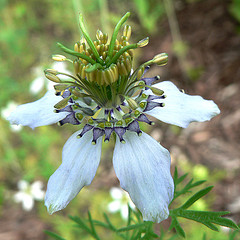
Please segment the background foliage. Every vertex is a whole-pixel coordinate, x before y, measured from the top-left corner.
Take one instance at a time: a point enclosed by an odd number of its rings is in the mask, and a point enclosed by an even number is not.
[[[98,28],[111,33],[115,24],[125,12],[129,11],[133,14],[127,22],[133,27],[132,40],[133,42],[149,35],[150,39],[149,46],[136,54],[136,62],[144,61],[146,56],[150,58],[158,53],[155,48],[156,44],[160,45],[165,36],[170,34],[171,37],[165,45],[167,49],[157,49],[163,51],[170,49],[172,58],[169,66],[175,66],[177,61],[179,66],[178,73],[174,75],[165,75],[165,77],[172,77],[176,80],[181,79],[178,86],[194,90],[194,84],[199,81],[204,74],[206,67],[200,64],[196,64],[187,57],[191,54],[191,44],[183,39],[179,30],[179,23],[175,13],[190,8],[199,2],[207,2],[194,0],[182,1],[141,0],[125,1],[91,0],[87,1],[75,0],[71,1],[55,0],[44,0],[40,1],[32,0],[21,1],[13,0],[0,0],[0,7],[0,113],[13,101],[20,104],[36,100],[42,96],[47,89],[47,84],[37,93],[30,92],[30,87],[33,80],[41,76],[41,72],[52,65],[51,55],[62,52],[56,47],[56,42],[60,42],[71,48],[80,37],[77,19],[79,12],[83,12],[88,29],[92,36]],[[101,164],[96,177],[91,186],[81,191],[77,198],[62,212],[49,216],[42,202],[36,202],[33,210],[25,213],[20,204],[14,203],[13,196],[17,191],[17,182],[22,179],[26,180],[31,183],[37,180],[41,180],[46,188],[47,180],[61,162],[61,149],[68,138],[77,128],[73,126],[59,127],[55,125],[41,127],[34,130],[25,127],[19,131],[14,131],[2,115],[0,121],[0,218],[0,238],[9,239],[53,239],[43,230],[49,230],[57,233],[67,239],[90,239],[83,230],[74,226],[68,215],[79,216],[87,218],[89,209],[94,219],[104,220],[103,212],[107,212],[107,204],[113,201],[108,191],[114,186],[119,186],[113,171],[111,162],[113,143],[104,146]],[[188,158],[181,159],[181,155],[173,156],[173,163],[178,164],[179,172],[188,172],[197,180],[205,179],[214,184],[229,177],[229,172],[214,169],[210,166],[201,162],[196,165]],[[223,230],[218,233],[212,232],[205,227],[198,224],[189,224],[184,219],[182,223],[188,239],[228,239],[228,232]],[[232,32],[237,36],[239,31],[240,11],[240,0],[234,0],[225,2],[226,9],[234,26]],[[156,134],[163,128],[171,140],[182,134],[182,130],[176,127],[167,127],[162,124],[149,128],[144,125],[145,130]],[[192,210],[211,210],[217,200],[214,193],[192,206]],[[114,214],[108,213],[114,225],[121,227],[125,226],[125,221],[121,218],[119,213]],[[161,229],[168,229],[170,221],[166,221],[160,226],[156,225],[154,230],[159,234]],[[109,233],[100,227],[99,233],[103,239],[113,239]],[[163,239],[169,239],[176,234],[172,231],[165,235]],[[164,73],[164,69],[153,70],[153,74]],[[178,199],[180,205],[185,202],[187,198]],[[166,73],[172,72],[170,67],[166,67]],[[191,16],[189,16],[188,24],[191,24]],[[170,28],[162,27],[168,25],[168,21]],[[198,15],[205,14],[199,11]],[[216,210],[229,210],[225,208]],[[236,234],[233,239],[238,239]],[[166,142],[166,147],[170,143]],[[16,225],[20,226],[16,230]]]

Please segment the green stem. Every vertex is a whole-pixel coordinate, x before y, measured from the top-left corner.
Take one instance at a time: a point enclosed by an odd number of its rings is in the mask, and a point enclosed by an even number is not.
[[[67,48],[63,45],[61,43],[57,43],[58,46],[65,52],[74,56],[84,59],[90,63],[92,64],[96,64],[96,62],[91,58],[85,55],[72,50]]]
[[[130,12],[127,12],[120,20],[116,26],[113,33],[110,43],[108,53],[108,54],[110,60],[113,54],[114,45],[119,31],[121,27],[126,21],[130,15]]]
[[[88,72],[92,72],[98,69],[104,69],[104,68],[101,64],[97,63],[95,63],[95,64],[85,69],[85,72],[90,73]]]
[[[106,66],[108,67],[113,63],[115,63],[120,56],[125,52],[131,49],[134,49],[138,47],[138,45],[136,44],[132,44],[128,45],[120,49],[114,56],[107,64]]]
[[[129,80],[129,84],[131,84],[135,79],[139,70],[143,67],[145,67],[149,65],[153,64],[153,60],[150,60],[146,62],[139,66],[134,72],[131,76]]]
[[[86,29],[83,23],[83,17],[81,13],[79,17],[79,22],[80,28],[89,46],[92,50],[94,55],[99,63],[103,65],[104,63],[104,62],[100,57],[98,52],[95,47],[95,46],[86,30]]]
[[[132,90],[136,88],[140,88],[140,89],[144,87],[144,85],[136,85],[134,86],[127,90],[129,91],[126,92],[126,96],[128,96],[128,93]]]
[[[57,75],[61,74],[59,75],[64,75],[69,77],[77,81],[79,81],[79,79],[78,79],[73,76],[72,75],[60,72],[58,72]]]
[[[85,89],[84,90],[89,94],[95,97],[92,97],[99,106],[103,106],[106,100],[103,97],[102,91],[98,88],[97,89],[94,85],[93,87],[92,84],[85,79],[82,79],[78,73],[77,75],[81,80],[85,87]]]

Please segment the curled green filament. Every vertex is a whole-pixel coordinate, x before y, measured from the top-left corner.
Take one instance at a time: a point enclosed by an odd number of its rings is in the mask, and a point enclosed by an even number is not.
[[[113,33],[110,43],[109,47],[108,54],[109,59],[111,59],[113,54],[114,45],[117,38],[118,33],[121,27],[126,21],[130,15],[130,12],[127,12],[120,20],[116,26]]]
[[[93,60],[93,59],[89,57],[84,54],[82,54],[67,48],[63,45],[61,43],[57,43],[58,46],[65,52],[71,55],[84,59],[88,62],[94,65],[95,64],[97,63]]]
[[[98,51],[97,51],[95,46],[86,30],[86,29],[83,23],[83,17],[81,13],[79,17],[79,22],[80,28],[89,46],[92,50],[95,57],[96,57],[97,61],[103,65],[104,63],[104,62],[100,57]]]

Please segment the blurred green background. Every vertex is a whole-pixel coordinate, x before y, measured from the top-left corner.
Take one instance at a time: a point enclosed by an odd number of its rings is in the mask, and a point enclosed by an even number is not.
[[[44,0],[40,1],[32,0],[0,0],[0,110],[1,114],[0,129],[0,239],[11,240],[30,240],[52,239],[42,231],[50,230],[69,240],[80,239],[92,239],[80,230],[69,220],[68,215],[86,216],[89,209],[95,219],[102,219],[103,212],[108,212],[108,204],[113,201],[109,192],[111,188],[118,185],[112,166],[111,160],[114,143],[104,144],[101,163],[93,183],[82,191],[69,205],[66,209],[51,216],[46,211],[43,201],[35,201],[34,207],[29,211],[25,211],[20,203],[14,202],[14,195],[19,191],[17,184],[19,180],[25,180],[30,184],[38,180],[42,182],[45,191],[48,179],[61,163],[61,153],[63,145],[71,134],[79,128],[75,126],[58,127],[58,125],[39,127],[34,130],[27,127],[13,129],[5,118],[10,111],[9,107],[37,100],[47,91],[48,85],[44,79],[43,70],[52,66],[51,54],[63,54],[56,46],[56,42],[60,42],[71,49],[81,36],[78,26],[78,12],[83,13],[90,36],[94,37],[97,29],[111,34],[116,23],[127,11],[132,12],[128,22],[132,27],[132,35],[131,42],[136,42],[146,36],[150,37],[149,45],[135,53],[135,65],[152,58],[156,53],[165,52],[169,53],[169,64],[162,68],[153,68],[149,75],[161,75],[161,80],[172,80],[191,94],[199,94],[214,101],[220,106],[223,115],[212,123],[191,125],[190,130],[184,130],[158,122],[154,127],[142,126],[144,130],[149,132],[166,147],[171,150],[173,165],[177,165],[181,173],[189,172],[191,178],[208,180],[210,186],[216,183],[216,190],[193,207],[199,210],[228,210],[239,196],[239,190],[233,194],[231,186],[235,186],[233,183],[239,180],[239,155],[237,150],[234,157],[230,147],[225,150],[218,143],[215,148],[203,142],[218,140],[223,144],[228,144],[236,150],[238,145],[239,136],[236,131],[231,131],[239,121],[239,117],[232,118],[233,125],[225,125],[225,117],[236,114],[239,98],[236,90],[239,86],[239,46],[240,1],[190,0],[146,0],[120,1],[94,0],[82,1]],[[228,230],[222,228],[219,233],[213,232],[202,226],[183,221],[183,227],[187,234],[187,239],[202,239],[206,232],[206,239],[228,239]],[[122,226],[125,221],[119,213],[108,213],[116,225]],[[102,239],[118,239],[117,237],[100,229]],[[235,214],[229,216],[239,222],[240,203],[238,209],[234,208]],[[225,165],[225,160],[236,160],[231,166]],[[168,220],[161,225],[165,230],[168,226]],[[156,224],[156,232],[160,232],[160,226]],[[218,157],[210,152],[214,148],[214,153],[222,156]],[[175,233],[169,232],[167,239]],[[229,97],[228,105],[224,105]]]

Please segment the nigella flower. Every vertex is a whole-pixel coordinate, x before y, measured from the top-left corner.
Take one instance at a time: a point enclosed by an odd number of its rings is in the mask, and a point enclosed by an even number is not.
[[[174,195],[174,186],[170,171],[170,153],[149,135],[140,130],[139,121],[152,125],[152,121],[148,119],[148,114],[162,121],[186,128],[190,122],[209,120],[220,112],[214,101],[205,100],[199,96],[190,96],[181,92],[173,83],[166,81],[154,84],[159,77],[148,78],[144,77],[151,64],[163,65],[167,64],[167,54],[163,53],[157,55],[151,60],[143,64],[134,71],[132,70],[133,54],[133,49],[145,46],[148,42],[148,37],[135,44],[128,44],[132,28],[128,25],[124,25],[122,37],[117,38],[118,32],[131,13],[127,13],[116,26],[110,41],[108,41],[108,35],[98,30],[96,34],[96,40],[92,41],[83,24],[82,14],[80,17],[80,25],[84,38],[74,46],[74,51],[59,44],[63,51],[75,58],[71,60],[61,55],[54,55],[53,59],[59,61],[67,61],[73,63],[75,73],[71,75],[51,69],[45,70],[45,75],[50,80],[59,84],[54,85],[55,90],[48,91],[44,97],[37,101],[19,106],[11,115],[9,119],[12,124],[21,124],[33,128],[58,122],[62,125],[69,123],[75,125],[82,124],[83,128],[72,135],[63,147],[62,163],[49,180],[45,200],[45,204],[51,214],[66,207],[71,200],[76,196],[83,187],[90,184],[94,177],[100,162],[102,139],[107,143],[112,135],[116,140],[113,156],[113,165],[122,188],[128,192],[133,202],[141,212],[144,220],[159,222],[167,218],[169,214],[168,206]],[[68,80],[61,79],[61,75],[69,76]]]

